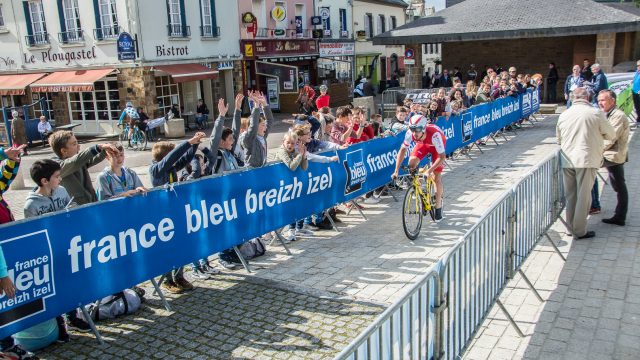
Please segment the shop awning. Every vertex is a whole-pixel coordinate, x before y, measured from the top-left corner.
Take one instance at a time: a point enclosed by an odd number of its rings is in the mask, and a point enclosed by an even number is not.
[[[201,64],[177,64],[175,65],[168,65],[154,66],[155,71],[161,71],[171,76],[176,83],[210,79],[217,78],[218,70],[213,70]]]
[[[41,78],[46,75],[43,73],[35,73],[31,74],[24,74],[2,75],[0,77],[0,95],[25,95],[25,88],[37,80]]]
[[[31,84],[31,90],[34,92],[76,92],[93,91],[95,82],[103,78],[113,72],[116,69],[110,68],[104,68],[106,69],[83,70],[55,72]]]

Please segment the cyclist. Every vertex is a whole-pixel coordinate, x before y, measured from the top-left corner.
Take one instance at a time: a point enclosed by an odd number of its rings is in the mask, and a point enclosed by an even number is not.
[[[397,157],[395,170],[391,177],[393,179],[397,178],[400,167],[406,155],[407,150],[412,142],[416,144],[411,153],[409,159],[409,167],[412,171],[418,167],[420,162],[427,154],[431,155],[432,162],[430,167],[424,173],[427,177],[433,174],[436,187],[435,221],[442,220],[442,196],[443,192],[442,173],[444,169],[446,138],[442,130],[437,126],[433,124],[429,124],[427,118],[420,113],[411,117],[406,135]]]
[[[124,120],[128,115],[129,121],[128,120],[129,127],[128,138],[130,139],[133,133],[134,126],[139,125],[140,123],[140,116],[137,111],[134,107],[132,102],[127,102],[125,107],[122,112],[118,122],[118,126],[122,125]]]

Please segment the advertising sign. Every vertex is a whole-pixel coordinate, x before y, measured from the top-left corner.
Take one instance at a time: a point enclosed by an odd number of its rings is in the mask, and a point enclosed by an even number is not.
[[[353,56],[355,53],[355,43],[351,42],[346,42],[342,43],[332,42],[322,43],[322,41],[319,45],[319,56],[322,57],[347,56]]]
[[[130,34],[126,32],[122,32],[119,36],[117,42],[117,47],[118,59],[119,61],[130,60],[135,60],[136,55],[135,48],[135,43],[133,39]]]
[[[267,93],[269,104],[270,107],[275,110],[279,110],[279,98],[278,83],[278,79],[274,78],[267,78]]]
[[[295,16],[296,35],[296,37],[303,37],[303,17],[301,16]]]

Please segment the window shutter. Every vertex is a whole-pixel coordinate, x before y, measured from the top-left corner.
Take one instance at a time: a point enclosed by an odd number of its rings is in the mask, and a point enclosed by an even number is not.
[[[210,0],[210,8],[211,18],[212,34],[215,36],[219,36],[217,29],[217,22],[215,4],[215,0]]]
[[[199,0],[200,4],[199,3],[200,15],[201,26],[204,27],[205,25],[203,17],[204,17],[203,9],[202,4],[203,1],[209,1],[207,0]]]
[[[181,19],[182,35],[186,37],[187,36],[186,27],[186,20],[185,7],[184,0],[180,0],[180,13]]]
[[[171,25],[171,13],[169,1],[170,0],[166,0],[167,15],[168,25]]]
[[[27,1],[24,1],[23,4],[24,13],[25,17],[25,21],[28,35],[29,35],[28,40],[28,45],[33,45],[33,33],[31,17],[30,13],[29,4]]]
[[[61,39],[63,43],[66,43],[68,38],[66,32],[66,24],[64,11],[64,7],[63,0],[57,0],[58,12],[62,39]]]
[[[94,8],[94,12],[96,27],[96,40],[102,40],[103,38],[101,19],[100,11],[100,7],[99,0],[93,0]]]

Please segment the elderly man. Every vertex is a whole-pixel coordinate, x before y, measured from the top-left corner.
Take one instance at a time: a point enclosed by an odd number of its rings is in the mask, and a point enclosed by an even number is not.
[[[602,219],[604,223],[624,226],[628,207],[628,194],[624,176],[624,164],[627,160],[628,144],[630,129],[625,113],[616,107],[616,94],[612,91],[607,89],[599,92],[598,99],[598,106],[606,115],[609,122],[615,130],[615,137],[610,140],[605,140],[604,145],[604,165],[607,169],[609,173],[610,182],[617,195],[617,205],[613,217]]]
[[[606,76],[601,69],[599,64],[596,63],[591,66],[591,68],[593,75],[591,81],[595,95],[593,101],[594,105],[597,101],[598,94],[603,90],[608,89],[609,85],[608,86],[608,81]]]
[[[595,237],[595,231],[587,231],[587,218],[591,203],[591,190],[595,180],[597,169],[601,166],[605,139],[612,140],[615,136],[615,130],[608,122],[603,112],[591,106],[588,90],[582,87],[578,87],[572,91],[572,100],[573,106],[560,115],[556,130],[558,143],[561,147],[561,165],[563,169],[567,220],[570,230],[575,238],[582,239]]]

